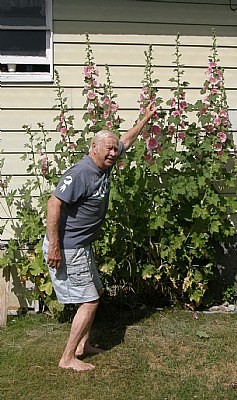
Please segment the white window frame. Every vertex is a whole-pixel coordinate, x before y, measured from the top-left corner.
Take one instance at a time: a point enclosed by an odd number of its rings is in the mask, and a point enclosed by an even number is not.
[[[1,64],[32,65],[49,65],[49,72],[1,72],[1,82],[48,82],[53,81],[53,42],[52,1],[54,0],[45,0],[46,26],[36,26],[4,26],[4,30],[42,30],[46,31],[46,56],[31,56],[1,55]]]

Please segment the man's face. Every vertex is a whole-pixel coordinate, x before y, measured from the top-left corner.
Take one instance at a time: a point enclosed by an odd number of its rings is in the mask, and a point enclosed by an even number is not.
[[[102,139],[97,143],[99,144],[94,144],[93,147],[94,159],[97,165],[103,170],[107,169],[113,165],[117,157],[118,153],[118,141],[115,137],[111,136],[111,138],[109,135],[109,137]]]

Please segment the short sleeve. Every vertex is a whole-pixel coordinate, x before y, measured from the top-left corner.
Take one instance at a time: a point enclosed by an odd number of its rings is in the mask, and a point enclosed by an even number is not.
[[[77,172],[74,170],[68,170],[62,177],[57,186],[54,192],[54,195],[63,201],[69,204],[76,202],[81,198],[85,196],[85,190],[86,192],[85,183],[82,179],[79,172],[75,173]]]
[[[119,158],[122,154],[124,151],[124,145],[122,141],[119,141],[118,155],[117,158]]]

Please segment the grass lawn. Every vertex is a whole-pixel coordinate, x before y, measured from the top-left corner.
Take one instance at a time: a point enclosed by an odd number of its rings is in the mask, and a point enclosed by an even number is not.
[[[113,399],[122,400],[189,400],[193,399],[202,400],[237,400],[237,314],[206,314],[198,313],[198,319],[193,318],[193,312],[177,309],[149,312],[145,310],[115,312],[109,308],[99,309],[93,326],[92,343],[104,348],[105,352],[87,359],[97,367],[94,371],[77,373],[69,370],[59,370],[57,365],[68,336],[70,323],[60,323],[46,315],[29,315],[17,317],[9,317],[7,327],[0,330],[1,340],[1,400],[109,400]]]

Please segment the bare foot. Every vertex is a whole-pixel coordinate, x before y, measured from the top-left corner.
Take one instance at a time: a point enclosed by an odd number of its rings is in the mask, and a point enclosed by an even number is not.
[[[61,359],[59,363],[59,368],[66,369],[72,369],[77,372],[93,370],[95,367],[94,365],[81,361],[76,358],[74,358],[67,362],[67,363]]]
[[[98,354],[104,352],[104,350],[100,348],[95,347],[91,345],[88,343],[86,343],[84,347],[80,346],[79,345],[75,353],[76,358],[77,357],[85,357],[90,354]]]

